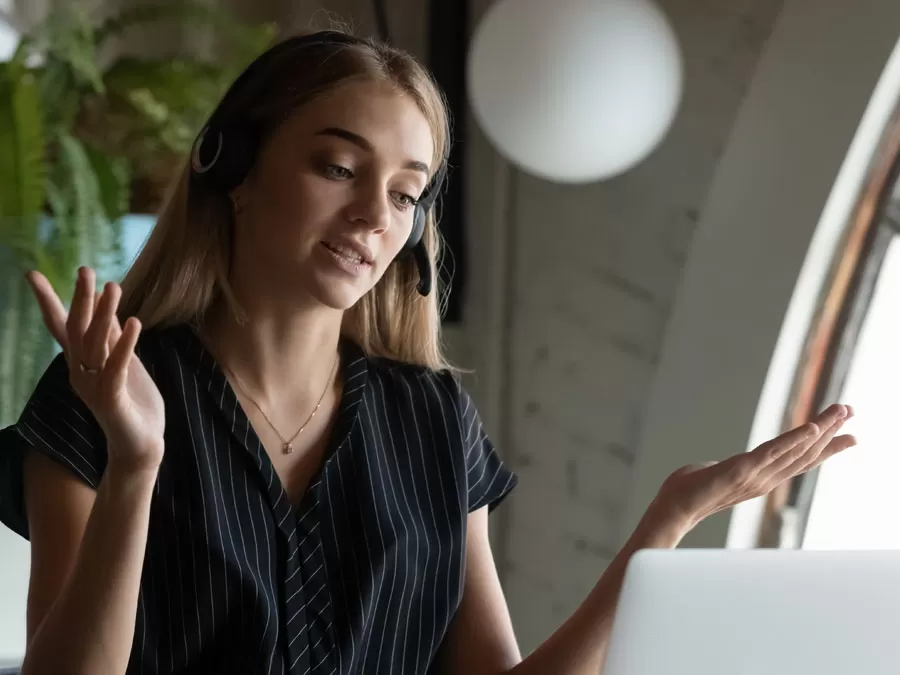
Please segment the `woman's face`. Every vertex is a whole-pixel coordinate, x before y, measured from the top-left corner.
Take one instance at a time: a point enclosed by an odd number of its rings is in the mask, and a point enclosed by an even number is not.
[[[253,170],[234,194],[240,206],[236,221],[235,260],[252,279],[264,275],[278,287],[299,290],[318,303],[341,311],[352,306],[377,283],[390,263],[401,250],[412,230],[415,202],[427,187],[434,149],[432,134],[428,121],[411,98],[380,82],[350,82],[342,85],[301,108],[288,118],[262,147]]]

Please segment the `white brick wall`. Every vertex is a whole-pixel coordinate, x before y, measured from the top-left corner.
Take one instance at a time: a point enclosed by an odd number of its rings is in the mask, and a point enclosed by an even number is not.
[[[628,533],[621,531],[636,444],[664,330],[692,234],[723,147],[759,55],[782,4],[781,0],[716,2],[671,0],[663,2],[682,43],[687,71],[685,99],[673,129],[658,151],[634,171],[610,182],[583,187],[559,186],[516,173],[509,194],[512,291],[504,300],[511,327],[502,348],[509,350],[506,389],[510,397],[491,421],[507,462],[520,474],[521,484],[498,515],[502,518],[496,552],[521,646],[530,652],[582,601]],[[463,338],[476,366],[487,360],[479,351],[490,348],[498,336],[484,332],[484,323],[473,325]],[[480,190],[497,175],[496,165],[483,164],[483,148],[470,149],[470,156],[482,156],[482,162],[469,162],[470,179]],[[489,216],[475,213],[472,220],[472,247],[479,248],[478,235]],[[479,290],[473,290],[469,310],[477,317],[485,315]],[[489,273],[476,270],[473,285],[490,279]],[[477,399],[491,394],[472,385]],[[471,143],[485,143],[477,134]]]

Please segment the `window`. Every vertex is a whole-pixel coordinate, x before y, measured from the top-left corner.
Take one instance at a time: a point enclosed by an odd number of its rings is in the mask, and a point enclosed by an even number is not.
[[[859,416],[847,423],[847,431],[856,435],[860,443],[858,447],[824,464],[818,473],[810,499],[802,541],[802,548],[835,549],[900,549],[900,528],[896,528],[896,517],[900,510],[900,491],[896,487],[900,474],[900,439],[896,427],[900,397],[900,235],[894,234],[888,246],[869,307],[851,357],[841,398],[860,412]]]
[[[13,5],[13,0],[0,0],[0,61],[8,61],[14,52],[19,40],[19,31],[14,27],[14,23],[12,19]]]
[[[791,406],[787,413],[785,427],[801,424],[834,400],[852,405],[857,413],[842,432],[856,434],[860,445],[768,496],[759,542],[760,546],[818,549],[900,549],[900,531],[893,525],[900,508],[900,492],[895,485],[900,475],[900,438],[895,429],[900,403],[900,202],[900,117],[896,117],[884,141],[882,156],[875,160],[868,185],[847,233],[841,258],[836,261],[814,327],[807,341],[806,358],[799,369]]]

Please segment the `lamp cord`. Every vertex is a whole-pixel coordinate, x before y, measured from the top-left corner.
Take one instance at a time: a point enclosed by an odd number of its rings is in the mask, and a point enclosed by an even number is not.
[[[380,40],[387,43],[391,41],[390,29],[387,12],[384,0],[373,0],[373,7],[377,33]]]

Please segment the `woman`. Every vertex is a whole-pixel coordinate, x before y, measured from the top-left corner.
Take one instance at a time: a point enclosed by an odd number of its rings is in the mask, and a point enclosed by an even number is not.
[[[47,326],[64,350],[48,369],[4,446],[5,473],[23,499],[4,508],[3,519],[32,540],[25,673],[426,673],[596,673],[600,668],[628,556],[641,547],[671,547],[702,518],[769,489],[856,442],[835,434],[851,411],[835,405],[809,424],[728,461],[673,473],[632,537],[581,607],[546,643],[523,660],[519,654],[488,541],[488,513],[514,485],[440,349],[438,300],[429,290],[439,239],[430,207],[438,191],[449,144],[447,114],[434,83],[412,58],[387,46],[332,32],[288,40],[261,57],[238,79],[211,117],[145,248],[122,283],[94,293],[94,272],[81,269],[68,314],[44,276],[29,274]]]

